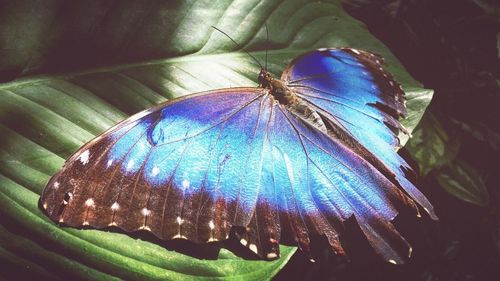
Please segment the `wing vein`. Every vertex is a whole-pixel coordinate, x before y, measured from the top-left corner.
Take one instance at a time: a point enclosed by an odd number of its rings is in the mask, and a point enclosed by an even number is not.
[[[157,147],[158,147],[169,144],[190,139],[200,135],[213,128],[228,120],[238,113],[246,107],[264,95],[264,93],[261,93],[256,97],[246,103],[236,110],[232,112],[226,117],[222,119],[218,122],[213,124],[207,128],[202,130],[199,132],[193,135],[167,142],[157,145]]]
[[[310,170],[309,166],[311,159],[311,158],[303,141],[302,136],[298,129],[289,117],[284,113],[284,114],[287,119],[287,120],[294,129],[297,135],[300,142],[305,155],[307,157],[306,168],[307,190],[312,202],[315,202],[310,186]],[[315,206],[318,210],[318,212],[326,223],[328,221],[323,212],[319,211],[319,209],[315,204]]]
[[[293,200],[295,204],[294,204],[297,209],[297,211],[301,220],[303,223],[307,233],[309,233],[308,228],[306,224],[303,216],[299,206],[297,203],[297,198],[296,198],[293,186],[295,185],[291,184],[291,189]],[[288,117],[281,107],[278,107],[278,110],[279,109],[294,129],[297,134],[298,136],[298,132],[295,129],[296,129],[293,124],[291,124],[290,119],[289,121]],[[302,142],[301,141],[301,145],[307,157],[307,153],[305,150],[305,148]],[[291,183],[292,183],[290,178],[289,178]]]

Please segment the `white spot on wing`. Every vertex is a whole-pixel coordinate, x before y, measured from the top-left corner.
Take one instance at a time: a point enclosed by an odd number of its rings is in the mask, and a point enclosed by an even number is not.
[[[359,51],[355,49],[351,49],[352,52],[359,55],[361,53]]]
[[[246,239],[241,239],[240,242],[243,246],[246,246],[247,244],[248,243]]]
[[[90,198],[85,201],[85,205],[89,207],[93,207],[94,205],[94,200],[91,198]]]
[[[257,246],[254,244],[250,244],[249,247],[250,250],[255,253],[258,254]]]
[[[57,181],[56,181],[53,186],[55,188],[53,189],[58,189],[60,185],[61,184]]]
[[[111,159],[107,161],[107,167],[110,167],[112,165],[113,161],[112,159]]]
[[[177,224],[181,225],[184,221],[181,217],[178,216],[176,219]]]
[[[277,254],[275,253],[268,253],[267,256],[268,259],[273,259],[277,257]]]
[[[48,206],[47,203],[43,203],[43,208],[46,209],[47,209]]]
[[[159,167],[155,166],[154,166],[151,172],[152,176],[154,176],[158,175],[160,171]]]
[[[395,260],[391,259],[389,259],[388,262],[393,264],[397,264],[397,262]]]
[[[89,150],[85,150],[84,152],[80,154],[79,159],[83,165],[86,165],[88,163],[89,159]]]
[[[139,228],[141,230],[151,231],[151,230],[149,226],[144,225]]]
[[[115,211],[119,209],[120,207],[118,203],[119,202],[114,202],[111,207],[112,210]]]
[[[145,216],[147,216],[152,212],[146,208],[144,208],[141,210],[141,214]]]
[[[133,160],[129,160],[129,163],[128,161],[126,169],[129,170],[134,166],[134,160],[132,159]]]
[[[210,220],[208,224],[210,229],[213,230],[215,227],[213,220]]]
[[[185,189],[189,188],[190,184],[191,183],[187,180],[185,178],[182,182],[182,186],[184,190]]]

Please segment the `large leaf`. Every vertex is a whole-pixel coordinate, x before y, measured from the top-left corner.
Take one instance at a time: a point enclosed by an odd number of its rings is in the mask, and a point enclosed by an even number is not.
[[[413,133],[413,136],[406,146],[412,156],[417,162],[420,169],[420,174],[425,175],[431,171],[431,170],[439,168],[451,162],[456,156],[459,150],[460,142],[456,139],[450,137],[444,129],[441,124],[431,112],[427,112]]]
[[[0,209],[2,220],[0,257],[14,266],[27,265],[40,276],[70,279],[111,279],[115,277],[131,280],[154,279],[221,279],[262,280],[269,279],[284,265],[296,249],[282,245],[280,259],[271,262],[242,258],[223,247],[213,260],[194,258],[189,252],[166,249],[163,245],[124,234],[59,227],[45,217],[37,206],[38,197],[49,177],[57,171],[69,155],[87,141],[133,113],[168,99],[199,91],[234,86],[255,86],[258,67],[247,55],[235,51],[236,47],[225,37],[211,29],[209,25],[215,25],[227,31],[263,62],[265,49],[269,48],[269,69],[278,76],[288,62],[297,55],[315,48],[348,46],[366,49],[384,55],[389,65],[389,70],[403,86],[408,96],[409,118],[404,122],[410,131],[416,126],[432,95],[432,91],[423,89],[404,69],[386,47],[370,35],[363,25],[346,14],[338,1],[311,3],[307,1],[290,0],[281,2],[240,1],[195,1],[172,5],[157,5],[145,12],[136,5],[122,2],[111,7],[101,7],[96,4],[62,4],[56,1],[44,7],[40,17],[27,19],[30,9],[36,14],[40,7],[12,2],[10,8],[27,17],[6,20],[1,30],[22,30],[36,32],[37,38],[28,38],[18,33],[1,33],[1,41],[32,42],[24,46],[31,55],[27,62],[23,53],[11,53],[9,58],[3,57],[2,69],[22,69],[15,75],[55,70],[58,62],[74,59],[65,66],[80,71],[56,75],[28,76],[0,85]],[[93,58],[90,42],[102,41]],[[81,67],[101,65],[104,61],[112,64],[101,68],[85,69]],[[266,43],[264,22],[270,30],[270,42]],[[46,28],[47,13],[54,28]],[[67,14],[68,5],[79,11]],[[145,60],[149,57],[161,57],[155,60]],[[78,41],[86,48],[78,48]]]

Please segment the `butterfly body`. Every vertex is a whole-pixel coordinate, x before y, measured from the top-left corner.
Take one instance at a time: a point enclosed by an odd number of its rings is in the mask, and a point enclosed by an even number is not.
[[[419,215],[419,204],[434,218],[432,206],[405,176],[409,167],[394,151],[399,144],[395,131],[402,128],[397,118],[405,113],[403,91],[382,68],[381,58],[368,52],[352,49],[323,49],[304,54],[289,65],[280,79],[275,79],[263,68],[258,79],[260,86],[256,88],[228,88],[197,94],[167,102],[132,116],[86,144],[67,160],[64,166],[49,182],[40,199],[42,207],[50,218],[70,226],[88,225],[97,228],[116,226],[127,231],[146,230],[165,240],[180,238],[202,243],[227,239],[232,226],[242,227],[244,231],[237,234],[242,244],[263,258],[272,259],[279,257],[279,244],[282,232],[289,234],[303,251],[308,251],[310,234],[326,235],[332,250],[340,254],[344,252],[340,239],[346,219],[354,217],[376,252],[388,260],[401,263],[412,249],[391,223],[400,209],[410,209]]]
[[[273,78],[271,74],[264,69],[261,69],[258,79],[260,86],[269,90],[269,92],[277,102],[298,116],[312,124],[321,131],[326,132],[326,128],[321,117],[316,110],[299,97],[297,95],[290,87],[288,87],[286,82]]]

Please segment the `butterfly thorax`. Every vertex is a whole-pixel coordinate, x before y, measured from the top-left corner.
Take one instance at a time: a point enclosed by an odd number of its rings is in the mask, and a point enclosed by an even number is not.
[[[261,69],[258,79],[260,86],[269,90],[270,94],[281,104],[297,116],[305,120],[322,131],[327,132],[326,127],[320,115],[312,106],[302,99],[282,80],[273,78],[271,74],[266,69]]]
[[[281,104],[287,106],[293,104],[297,98],[295,93],[282,81],[278,79],[273,78],[271,74],[264,69],[262,69],[258,77],[259,83],[262,88],[268,89],[271,95]]]

